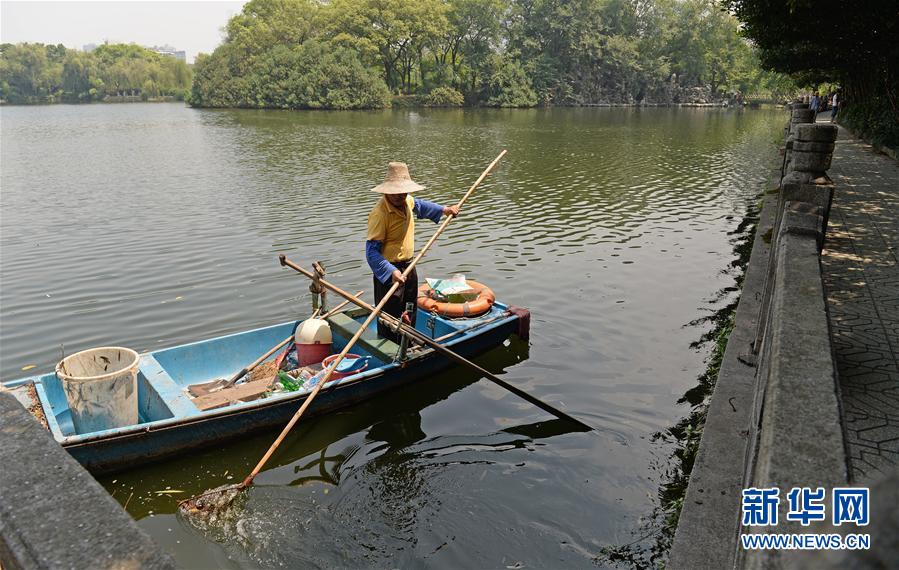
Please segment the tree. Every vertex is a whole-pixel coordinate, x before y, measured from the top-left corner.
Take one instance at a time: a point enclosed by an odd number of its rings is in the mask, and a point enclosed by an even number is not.
[[[327,7],[328,34],[337,44],[350,47],[365,55],[376,54],[377,61],[381,68],[384,80],[391,91],[411,92],[413,87],[412,71],[422,58],[425,49],[438,43],[448,28],[447,5],[439,0],[336,0]]]
[[[673,101],[683,89],[698,86],[719,93],[750,83],[757,63],[750,45],[738,36],[738,23],[712,0],[336,0],[321,3],[311,0],[252,0],[228,23],[226,40],[210,57],[198,59],[191,101],[197,105],[278,106],[311,105],[312,99],[298,98],[293,90],[301,76],[288,67],[300,65],[298,46],[314,45],[316,54],[347,49],[328,65],[345,64],[355,71],[340,76],[359,83],[369,101],[380,101],[367,77],[357,66],[375,71],[392,94],[415,97],[418,102],[456,101],[455,92],[461,92],[467,103],[496,105],[579,104],[606,102]],[[329,105],[327,97],[315,104]]]
[[[487,105],[497,107],[534,107],[538,102],[537,95],[532,87],[531,83],[520,63],[509,58],[504,58],[500,56],[494,56],[492,61],[493,69],[489,80],[487,96]]]
[[[726,0],[725,4],[744,24],[744,33],[757,45],[762,65],[774,71],[791,74],[801,82],[812,84],[828,82],[842,83],[846,105],[841,114],[846,121],[867,136],[888,145],[899,146],[899,41],[899,14],[894,0],[861,0],[849,6],[836,0]]]
[[[191,71],[183,61],[161,55],[136,45],[105,45],[90,53],[68,50],[63,45],[25,44],[4,44],[0,53],[0,72],[3,78],[2,97],[12,103],[40,103],[62,101],[76,102],[100,99],[108,92],[115,94],[125,92],[140,93],[145,85],[152,85],[150,94],[155,95],[182,95],[189,88],[192,78]]]

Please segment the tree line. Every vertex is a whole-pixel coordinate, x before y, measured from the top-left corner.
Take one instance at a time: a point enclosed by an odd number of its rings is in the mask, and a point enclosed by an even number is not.
[[[848,4],[839,0],[796,1],[792,0],[724,0],[729,8],[744,24],[744,33],[757,45],[760,58],[765,68],[790,75],[804,85],[839,84],[841,102],[838,117],[862,136],[894,148],[899,148],[899,25],[899,11],[895,0],[859,0]],[[826,85],[819,90],[826,92]]]
[[[737,92],[778,98],[793,91],[794,85],[782,75],[762,70],[755,50],[739,33],[739,22],[714,0],[330,0],[252,0],[226,24],[224,41],[212,54],[198,56],[190,99],[195,106],[283,108],[375,108],[404,102],[437,106],[482,105],[502,107],[604,103],[667,103],[712,101]]]
[[[132,44],[104,44],[89,52],[68,49],[61,45],[34,43],[7,44],[0,45],[0,98],[10,103],[92,102],[111,97],[133,96],[145,99],[167,96],[183,99],[189,92],[192,80],[192,71],[184,62]]]

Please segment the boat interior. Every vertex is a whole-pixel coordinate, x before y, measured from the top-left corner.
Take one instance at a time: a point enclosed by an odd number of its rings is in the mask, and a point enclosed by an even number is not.
[[[258,358],[269,349],[291,335],[296,323],[292,321],[142,354],[137,377],[139,424],[132,426],[83,434],[76,433],[61,382],[54,372],[5,383],[28,409],[38,405],[43,409],[48,427],[58,441],[77,441],[88,435],[93,438],[150,426],[146,424],[210,413],[221,413],[221,410],[200,411],[186,390],[188,386],[221,378],[228,378]],[[498,302],[486,313],[474,318],[449,319],[418,310],[416,329],[450,347],[508,314],[506,305]],[[398,366],[395,362],[400,350],[396,343],[378,336],[375,323],[373,322],[350,352],[370,358],[368,367],[359,373],[329,382],[329,384],[357,381],[362,378],[383,373],[385,369]],[[333,342],[332,353],[340,352],[368,314],[362,309],[333,314],[328,320],[331,326]],[[431,350],[413,349],[406,355],[410,361]],[[295,392],[271,394],[268,398],[288,398],[297,396]],[[236,402],[227,407],[259,405],[258,401]]]

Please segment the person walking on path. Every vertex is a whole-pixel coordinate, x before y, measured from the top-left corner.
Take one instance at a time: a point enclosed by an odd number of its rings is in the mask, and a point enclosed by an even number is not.
[[[832,107],[831,113],[831,117],[830,121],[831,123],[835,122],[835,118],[838,112],[840,101],[840,92],[838,91],[834,93],[831,103]]]
[[[810,101],[810,109],[814,111],[816,116],[820,109],[820,102],[821,100],[818,92],[815,92],[812,97]]]
[[[445,215],[456,216],[459,212],[459,205],[445,206],[422,199],[414,198],[409,194],[426,188],[412,180],[407,165],[401,162],[389,162],[385,181],[371,190],[383,195],[369,214],[366,247],[366,259],[373,273],[374,295],[376,304],[380,302],[395,281],[402,285],[385,305],[384,312],[401,319],[407,303],[415,304],[417,299],[418,279],[414,268],[405,279],[402,273],[408,266],[414,256],[414,219],[429,219],[436,223]],[[397,335],[378,321],[378,335],[396,341]],[[408,314],[408,324],[414,327],[417,310]]]

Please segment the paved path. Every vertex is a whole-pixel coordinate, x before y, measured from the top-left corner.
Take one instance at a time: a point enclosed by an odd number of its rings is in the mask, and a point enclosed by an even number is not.
[[[837,183],[822,260],[822,266],[842,399],[842,410],[849,456],[850,479],[854,483],[866,483],[899,466],[899,162],[873,151],[871,147],[841,127],[829,176]]]

